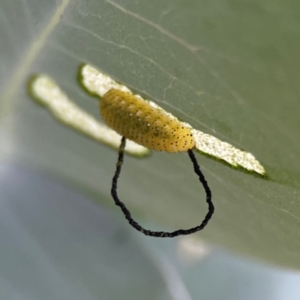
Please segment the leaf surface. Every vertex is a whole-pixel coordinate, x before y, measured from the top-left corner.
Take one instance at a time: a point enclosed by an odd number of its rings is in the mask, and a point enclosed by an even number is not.
[[[109,193],[117,156],[117,152],[96,143],[57,123],[44,108],[39,107],[27,94],[26,85],[31,75],[41,72],[51,76],[74,101],[88,112],[99,118],[98,103],[81,89],[76,78],[79,65],[84,62],[89,63],[157,103],[194,127],[254,154],[266,169],[269,179],[262,179],[233,169],[209,158],[199,155],[197,157],[212,189],[216,212],[208,228],[197,236],[240,253],[283,266],[299,268],[300,232],[300,189],[299,88],[300,51],[299,32],[300,20],[297,14],[300,4],[294,1],[274,2],[264,0],[247,3],[239,1],[189,1],[185,0],[123,1],[9,1],[1,0],[0,30],[1,46],[0,86],[1,90],[1,154],[8,159],[26,161],[65,178],[94,193],[104,194],[100,201],[112,203]],[[149,159],[126,158],[119,189],[120,196],[140,218],[171,228],[189,227],[201,222],[206,210],[204,195],[186,154],[154,153]]]

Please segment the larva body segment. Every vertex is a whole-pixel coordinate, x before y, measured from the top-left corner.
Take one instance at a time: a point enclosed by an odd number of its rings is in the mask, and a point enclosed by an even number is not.
[[[123,92],[116,89],[110,89],[103,97],[100,103],[100,110],[102,117],[107,125],[113,129],[122,136],[148,148],[159,151],[174,152],[178,152],[187,151],[195,146],[195,141],[190,128],[181,123],[180,121],[172,117],[158,107],[154,107],[150,103],[139,98],[128,92]]]

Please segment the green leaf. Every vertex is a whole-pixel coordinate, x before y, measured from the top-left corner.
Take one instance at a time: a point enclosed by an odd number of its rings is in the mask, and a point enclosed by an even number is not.
[[[31,100],[25,86],[33,74],[44,73],[52,77],[79,106],[100,119],[97,102],[81,89],[76,78],[79,65],[85,62],[93,65],[117,80],[146,96],[192,126],[253,154],[266,168],[268,179],[263,179],[233,169],[207,157],[196,155],[212,190],[216,211],[207,228],[195,236],[246,255],[287,267],[299,268],[300,233],[300,189],[299,88],[300,51],[299,34],[300,19],[297,14],[300,4],[296,1],[275,2],[269,1],[216,1],[166,0],[144,1],[33,1],[28,2],[0,0],[1,6],[0,26],[1,50],[0,86],[1,94],[1,158],[9,160],[26,162],[70,180],[111,205],[110,187],[117,157],[117,153],[82,136],[56,122],[47,111]],[[206,212],[204,194],[186,154],[155,153],[149,159],[126,158],[120,181],[119,195],[140,218],[174,229],[193,226],[201,221]]]

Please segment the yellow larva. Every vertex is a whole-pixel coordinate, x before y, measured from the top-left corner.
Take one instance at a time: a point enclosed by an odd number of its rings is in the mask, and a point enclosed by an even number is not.
[[[192,150],[196,144],[190,128],[182,123],[174,117],[152,103],[143,100],[129,92],[125,92],[113,88],[104,94],[100,104],[100,111],[103,118],[107,125],[119,133],[122,137],[119,149],[119,154],[115,173],[112,180],[111,194],[117,206],[119,206],[130,225],[147,236],[166,238],[170,238],[182,235],[191,234],[204,229],[214,213],[214,206],[211,200],[212,194],[205,178],[199,166]],[[126,144],[126,139],[130,139],[137,143],[154,150],[170,152],[178,152],[187,151],[193,165],[194,171],[198,176],[206,193],[206,201],[208,205],[208,212],[200,225],[187,229],[179,229],[171,232],[159,231],[154,231],[146,229],[133,219],[130,212],[126,206],[119,198],[117,193],[118,179],[120,175],[124,157],[124,151]]]
[[[102,117],[107,125],[113,129],[122,136],[148,148],[159,151],[174,152],[178,152],[187,151],[195,147],[195,140],[192,134],[191,129],[183,124],[175,118],[173,118],[161,109],[157,107],[153,107],[150,103],[139,98],[128,92],[124,92],[116,89],[110,89],[103,97],[100,103],[100,110]]]

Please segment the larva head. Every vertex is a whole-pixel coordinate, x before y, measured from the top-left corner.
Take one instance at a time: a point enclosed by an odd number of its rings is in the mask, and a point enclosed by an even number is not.
[[[133,94],[114,89],[111,89],[105,94],[100,102],[100,108],[101,114],[106,124],[121,135],[146,147],[152,149],[159,151],[174,152],[180,152],[192,149],[195,145],[195,141],[190,128],[186,126],[176,118],[167,113],[160,107],[151,105],[148,101],[143,100]]]

